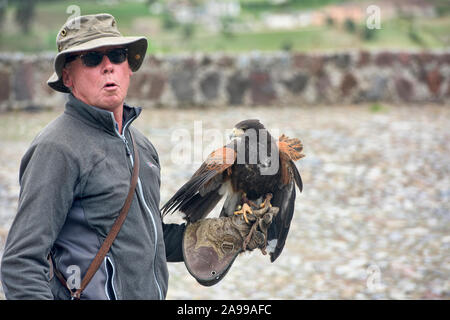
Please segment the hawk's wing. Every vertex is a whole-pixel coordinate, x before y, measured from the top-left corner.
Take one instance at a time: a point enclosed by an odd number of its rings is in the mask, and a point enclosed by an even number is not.
[[[168,201],[161,209],[162,215],[179,210],[185,214],[186,221],[194,222],[205,217],[217,204],[226,192],[224,184],[228,180],[231,173],[231,167],[234,163],[236,159],[236,153],[234,149],[231,145],[227,145],[212,152],[201,166],[193,175]]]
[[[301,192],[303,187],[301,176],[293,162],[305,156],[301,152],[303,147],[299,139],[290,139],[283,135],[279,138],[278,145],[280,157],[281,180],[277,190],[274,191],[271,203],[274,207],[279,207],[279,211],[269,229],[268,238],[271,262],[274,262],[281,253],[284,247],[289,230],[294,211],[296,194],[295,183]]]

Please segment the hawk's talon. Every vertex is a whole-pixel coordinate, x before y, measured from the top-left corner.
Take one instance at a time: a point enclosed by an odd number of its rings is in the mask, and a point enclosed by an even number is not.
[[[256,208],[259,206],[254,202],[252,201],[247,198],[247,194],[245,193],[243,193],[242,197],[243,203],[245,203],[254,208]]]
[[[260,208],[265,208],[267,205],[270,209],[272,206],[272,205],[270,201],[272,199],[273,195],[271,193],[267,193],[269,194],[266,194],[265,200],[261,203]]]
[[[242,214],[246,223],[249,224],[249,221],[247,217],[247,214],[253,214],[253,212],[249,205],[246,203],[245,203],[241,206],[243,207],[239,210],[234,212],[235,216],[236,215]]]

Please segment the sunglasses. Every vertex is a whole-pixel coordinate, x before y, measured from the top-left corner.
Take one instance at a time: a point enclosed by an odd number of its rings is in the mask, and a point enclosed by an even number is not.
[[[66,64],[71,62],[75,60],[79,57],[82,61],[85,66],[90,67],[95,67],[99,65],[102,61],[105,54],[113,64],[119,64],[125,61],[127,57],[128,53],[128,48],[115,48],[105,52],[90,51],[84,54],[73,55],[66,57]]]

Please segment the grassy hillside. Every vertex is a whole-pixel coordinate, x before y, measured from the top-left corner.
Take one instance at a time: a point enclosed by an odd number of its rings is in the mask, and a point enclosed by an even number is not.
[[[37,3],[35,19],[29,34],[24,34],[14,20],[15,8],[10,4],[7,10],[0,36],[0,51],[17,51],[34,52],[55,50],[55,37],[60,27],[73,12],[66,13],[70,5],[78,5],[81,14],[108,12],[117,18],[121,32],[125,35],[144,35],[151,39],[150,51],[154,53],[170,53],[200,51],[212,52],[217,51],[238,52],[256,50],[264,51],[285,50],[302,50],[306,51],[357,48],[365,49],[376,48],[441,48],[450,46],[448,34],[450,27],[450,15],[432,19],[415,19],[412,30],[410,22],[404,19],[382,20],[382,29],[373,31],[371,41],[363,40],[364,26],[357,26],[355,32],[349,32],[343,25],[335,24],[331,26],[312,26],[291,30],[263,30],[253,31],[243,28],[227,33],[213,33],[201,25],[182,26],[176,25],[169,29],[164,28],[164,17],[150,12],[146,1],[116,1],[109,5],[104,1],[79,1],[65,0],[49,2],[43,1]],[[286,12],[294,10],[313,9],[327,4],[344,2],[341,0],[330,0],[320,1],[316,0],[288,1],[277,5],[264,0],[242,0],[241,5],[241,16],[235,21],[240,24],[257,21],[264,12]]]

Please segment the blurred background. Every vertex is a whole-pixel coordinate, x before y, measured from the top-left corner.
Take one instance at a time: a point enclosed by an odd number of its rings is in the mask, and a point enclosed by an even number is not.
[[[74,16],[105,12],[115,16],[122,35],[145,35],[151,42],[143,67],[133,77],[128,103],[144,107],[144,111],[135,124],[153,143],[159,152],[162,168],[161,200],[163,204],[196,170],[199,163],[193,160],[179,164],[172,156],[175,130],[182,129],[189,133],[193,145],[200,142],[204,156],[214,149],[206,135],[195,130],[194,123],[199,123],[204,132],[211,128],[226,131],[245,118],[259,118],[266,127],[302,140],[306,157],[296,163],[304,181],[304,191],[297,194],[295,213],[286,246],[280,258],[273,264],[258,251],[241,255],[223,281],[210,288],[202,287],[191,277],[182,263],[169,264],[170,275],[168,299],[450,299],[450,79],[450,3],[444,0],[345,1],[341,0],[187,0],[169,1],[147,0],[57,1],[0,0],[0,230],[0,257],[11,224],[16,213],[19,190],[18,173],[21,158],[32,140],[45,126],[62,112],[66,96],[48,89],[46,81],[52,72],[56,33],[67,19]],[[4,296],[0,285],[0,299]]]
[[[0,15],[1,36],[0,51],[38,52],[55,50],[55,38],[59,29],[69,16],[79,13],[84,14],[107,12],[115,16],[120,23],[120,31],[125,34],[146,34],[151,40],[150,53],[206,52],[225,51],[232,52],[293,50],[308,51],[320,49],[327,50],[358,48],[372,49],[377,48],[441,48],[449,46],[449,1],[440,0],[345,1],[341,0],[208,0],[163,1],[153,0],[52,1],[48,0],[31,1],[27,0],[1,0]],[[380,10],[382,29],[366,29],[367,9],[370,5],[376,5]]]

